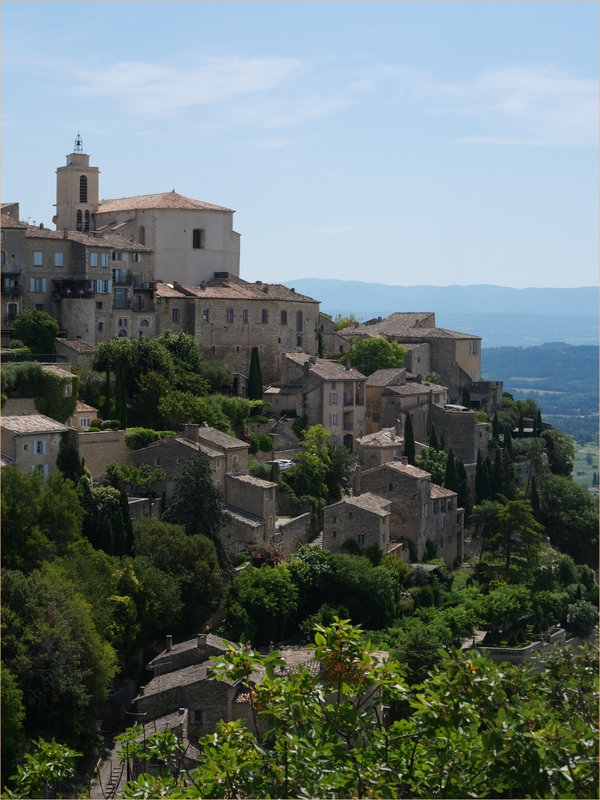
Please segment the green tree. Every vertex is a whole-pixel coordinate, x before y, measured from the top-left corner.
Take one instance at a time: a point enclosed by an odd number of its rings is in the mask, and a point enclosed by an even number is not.
[[[199,369],[200,374],[208,383],[210,392],[215,393],[224,393],[228,392],[233,388],[234,376],[230,367],[221,359],[214,359],[205,360],[201,362]]]
[[[352,453],[343,445],[339,444],[337,445],[330,441],[330,464],[324,476],[324,480],[327,487],[328,499],[329,502],[336,502],[340,500],[343,494],[349,487],[351,483],[352,477],[356,470],[357,466],[357,457]]]
[[[431,429],[429,439],[429,446],[431,449],[438,450],[440,449],[434,424],[432,422]]]
[[[572,437],[558,430],[551,429],[542,431],[541,438],[545,440],[549,461],[551,471],[555,474],[565,476],[569,476],[572,472],[575,453],[574,442]]]
[[[204,451],[198,451],[185,462],[176,480],[173,503],[164,513],[162,519],[167,522],[183,525],[188,535],[202,534],[210,539],[216,546],[221,558],[222,545],[219,532],[226,518],[222,510],[223,494],[221,487],[214,483],[210,459]]]
[[[537,565],[543,527],[534,517],[530,502],[526,500],[509,500],[501,497],[503,501],[497,509],[495,524],[488,542],[488,549],[492,552],[498,552],[504,560],[504,567],[507,573],[510,571],[513,561],[518,563],[523,570],[527,572]]]
[[[544,526],[552,544],[563,552],[572,556],[576,562],[596,568],[598,563],[598,505],[588,492],[567,477],[546,472],[536,478],[536,484],[539,494],[540,506],[539,519]]]
[[[6,665],[2,664],[0,669],[1,687],[1,716],[2,720],[1,733],[1,763],[3,782],[15,771],[17,761],[22,755],[25,744],[25,738],[23,728],[25,716],[25,710],[23,700],[23,693],[19,687],[16,677]]]
[[[271,567],[246,567],[227,588],[224,605],[226,612],[225,627],[227,635],[236,639],[243,636],[254,644],[263,645],[271,641],[280,641],[293,629],[298,609],[298,591],[285,565]]]
[[[403,366],[406,352],[397,342],[390,341],[377,337],[372,338],[356,339],[340,358],[340,363],[345,363],[346,359],[350,359],[352,367],[367,376],[380,369],[391,368],[398,368]]]
[[[404,453],[407,458],[409,464],[415,464],[415,441],[411,415],[407,412],[406,416],[404,434]]]
[[[66,553],[70,545],[81,539],[83,513],[77,491],[71,481],[65,480],[60,472],[51,473],[45,480],[39,473],[24,474],[14,467],[7,466],[2,471],[2,562],[4,566],[29,572],[45,560],[50,560]]]
[[[322,327],[319,327],[317,334],[318,339],[317,340],[317,346],[318,352],[317,354],[319,358],[324,358],[325,354],[325,350],[324,343]]]
[[[462,389],[461,402],[462,405],[468,408],[471,408],[470,393],[468,388],[465,384]]]
[[[444,480],[444,485],[446,488],[458,493],[459,485],[458,476],[456,468],[456,463],[453,450],[449,449]]]
[[[251,351],[251,356],[248,381],[248,398],[251,400],[263,400],[263,387],[262,374],[258,349],[257,347],[253,347]]]
[[[500,439],[500,425],[497,411],[495,411],[492,421],[492,443],[498,446]]]
[[[135,394],[140,376],[151,371],[157,372],[171,384],[175,378],[175,365],[172,357],[166,346],[157,339],[142,337],[134,339],[117,338],[100,344],[94,354],[91,365],[94,370],[101,372],[109,371],[122,376],[126,385],[125,389],[127,397],[131,399]]]
[[[23,341],[31,350],[35,354],[52,354],[55,350],[55,341],[59,331],[59,326],[55,319],[47,312],[36,310],[27,310],[21,312],[15,319],[13,323],[13,334],[15,338]]]
[[[79,482],[81,503],[84,513],[82,528],[83,534],[95,549],[101,549],[109,555],[122,555],[128,553],[131,547],[130,534],[130,521],[124,513],[120,491],[111,487],[94,487],[89,475],[85,475]]]
[[[432,482],[439,485],[443,484],[447,465],[448,455],[443,451],[430,447],[422,449],[419,455],[414,461],[415,466],[430,473]]]
[[[160,428],[162,418],[159,409],[160,402],[171,390],[171,385],[167,379],[153,369],[142,374],[138,377],[135,395],[131,405],[131,416],[137,427],[145,427],[151,429]]]
[[[84,461],[79,456],[78,448],[74,440],[67,434],[63,434],[59,443],[59,451],[56,462],[57,469],[62,473],[64,477],[70,480],[75,484],[77,483],[84,473]]]
[[[153,566],[176,581],[183,610],[179,620],[179,631],[173,632],[194,633],[211,617],[221,598],[223,591],[223,585],[215,546],[211,540],[201,534],[193,535],[187,534],[182,525],[171,524],[152,518],[144,518],[134,524],[134,565],[138,563],[136,557],[147,557]]]
[[[485,466],[481,450],[478,450],[475,477],[475,500],[478,504],[491,497],[491,488],[489,484],[489,478]]]
[[[345,315],[338,313],[333,320],[335,326],[335,330],[337,331],[350,326],[353,326],[360,323],[360,320],[352,313]]]
[[[214,402],[212,397],[198,397],[191,392],[174,391],[163,396],[159,402],[158,410],[164,424],[170,428],[176,428],[181,430],[186,423],[201,424],[205,422],[210,426],[228,433],[232,433],[230,421],[220,408],[219,404]]]

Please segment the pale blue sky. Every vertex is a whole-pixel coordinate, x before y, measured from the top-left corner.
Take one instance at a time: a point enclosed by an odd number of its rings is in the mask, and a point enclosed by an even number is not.
[[[234,228],[242,234],[241,276],[249,280],[284,281],[305,277],[351,279],[402,285],[494,283],[507,286],[578,286],[598,284],[598,2],[536,2],[287,2],[187,1],[30,2],[2,0],[2,201],[20,201],[22,217],[52,225],[56,167],[63,165],[79,130],[92,164],[99,167],[102,198],[171,191],[236,209]]]

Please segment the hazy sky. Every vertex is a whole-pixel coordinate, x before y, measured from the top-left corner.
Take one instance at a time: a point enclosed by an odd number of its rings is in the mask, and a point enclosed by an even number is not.
[[[507,286],[578,286],[598,284],[598,2],[571,0],[567,2],[360,2],[114,1],[102,2],[30,2],[2,0],[2,201],[20,201],[22,218],[52,225],[56,167],[63,165],[79,130],[92,165],[99,166],[101,198],[171,191],[235,209],[235,229],[241,233],[241,276],[249,280],[281,281],[304,277],[351,279],[403,285],[494,283]]]

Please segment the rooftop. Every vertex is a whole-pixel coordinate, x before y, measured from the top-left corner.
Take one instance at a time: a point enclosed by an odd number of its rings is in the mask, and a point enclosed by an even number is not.
[[[380,369],[368,376],[367,381],[367,386],[386,386],[392,383],[396,384],[405,382],[406,378],[406,368],[389,368],[387,369]]]
[[[350,326],[339,332],[345,335],[368,336],[392,336],[398,338],[404,337],[411,338],[424,338],[480,339],[481,337],[471,334],[462,333],[440,328],[435,325],[435,315],[431,312],[396,312],[383,319],[372,320],[354,327]]]
[[[370,492],[366,492],[356,496],[343,498],[340,502],[367,510],[382,516],[387,516],[389,512],[390,500]]]
[[[272,488],[277,486],[276,483],[258,478],[251,475],[239,475],[228,475],[229,479],[246,484],[255,486],[266,489]]]
[[[224,432],[209,426],[205,423],[198,426],[198,439],[207,441],[221,448],[228,449],[232,449],[249,448],[249,444],[242,440],[236,438]],[[184,436],[188,431],[184,429]]]
[[[20,434],[47,433],[61,433],[71,430],[65,425],[44,415],[36,414],[31,415],[13,416],[4,416],[1,421],[2,428]]]
[[[95,236],[91,232],[87,233],[69,230],[52,230],[48,228],[43,228],[27,225],[26,237],[30,238],[63,241],[73,241],[90,247],[101,248],[108,248],[140,252],[152,252],[150,249],[132,240],[128,237],[121,234],[114,233]]]
[[[404,438],[398,435],[394,427],[385,428],[373,433],[364,436],[356,440],[358,444],[364,447],[386,447],[399,445],[404,443]]]
[[[60,344],[69,348],[80,354],[92,354],[95,352],[95,348],[87,343],[80,339],[70,340],[60,337],[55,340]]]
[[[220,211],[234,213],[231,209],[186,197],[172,190],[168,192],[105,200],[100,201],[98,208],[98,214],[131,210],[168,209],[197,210]]]
[[[433,483],[432,483],[430,487],[430,497],[433,499],[451,497],[457,496],[455,492],[451,490]]]
[[[11,228],[15,228],[24,229],[28,228],[28,224],[25,222],[21,222],[13,218],[10,214],[2,213],[0,216],[0,226],[2,229]],[[7,206],[12,204],[2,204],[3,206]]]
[[[305,353],[286,353],[285,355],[288,360],[302,366],[307,363],[309,364],[309,373],[312,373],[326,380],[357,380],[364,381],[367,379],[363,374],[352,368],[348,369],[337,361],[332,361],[324,359],[316,358]]]

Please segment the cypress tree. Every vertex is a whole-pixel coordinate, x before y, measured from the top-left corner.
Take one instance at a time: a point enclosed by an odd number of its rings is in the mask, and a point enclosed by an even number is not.
[[[107,369],[105,375],[104,404],[103,402],[102,411],[105,419],[109,419],[111,414],[111,393],[110,374],[110,370]]]
[[[503,472],[501,452],[498,448],[496,451],[493,472],[493,477],[492,486],[493,496],[495,496],[503,493]]]
[[[513,460],[512,437],[512,433],[505,432],[503,439],[504,450],[507,454],[511,461]]]
[[[492,498],[493,492],[493,469],[491,461],[488,455],[485,460],[483,465],[485,474],[485,486],[487,493],[487,497],[488,499]]]
[[[472,508],[471,496],[468,488],[467,479],[467,474],[465,466],[462,459],[456,459],[456,469],[457,473],[459,490],[458,493],[458,506],[464,508],[465,514],[465,521],[469,518]]]
[[[514,470],[512,458],[508,448],[504,447],[502,455],[502,471],[503,493],[509,500],[514,498],[514,485],[515,481],[514,476]]]
[[[120,489],[120,505],[123,522],[122,531],[123,535],[122,548],[122,555],[129,555],[131,552],[133,544],[133,526],[130,514],[127,494],[124,489]]]
[[[530,500],[534,515],[537,519],[539,517],[540,507],[540,501],[535,479],[533,475],[531,485],[531,493]]]
[[[470,394],[469,390],[467,386],[462,387],[462,393],[461,404],[466,407],[470,409]]]
[[[263,388],[262,375],[259,356],[258,347],[252,347],[248,382],[248,398],[252,400],[263,400]]]
[[[457,474],[455,458],[452,449],[450,449],[448,455],[444,484],[445,487],[458,494],[459,486],[458,476]]]
[[[407,458],[409,464],[414,465],[415,459],[415,443],[411,415],[407,413],[404,434],[404,453]]]
[[[429,447],[436,450],[440,450],[435,428],[435,427],[432,423],[429,439]]]
[[[535,416],[534,427],[534,435],[539,438],[543,430],[543,426],[541,414],[541,410],[538,408]]]
[[[525,423],[524,418],[522,414],[520,414],[518,424],[518,436],[519,438],[523,438],[524,434],[524,427]]]
[[[500,432],[499,423],[497,412],[494,412],[492,423],[492,442],[498,445],[499,441],[499,436]]]
[[[478,451],[475,476],[475,494],[476,502],[480,503],[490,496],[486,493],[486,483],[485,478],[484,465],[481,450]]]
[[[322,328],[319,328],[317,333],[318,353],[318,358],[324,358],[324,353],[325,355],[323,336]]]
[[[446,445],[444,436],[442,435],[440,438],[440,449],[441,451],[445,451],[446,449]]]

